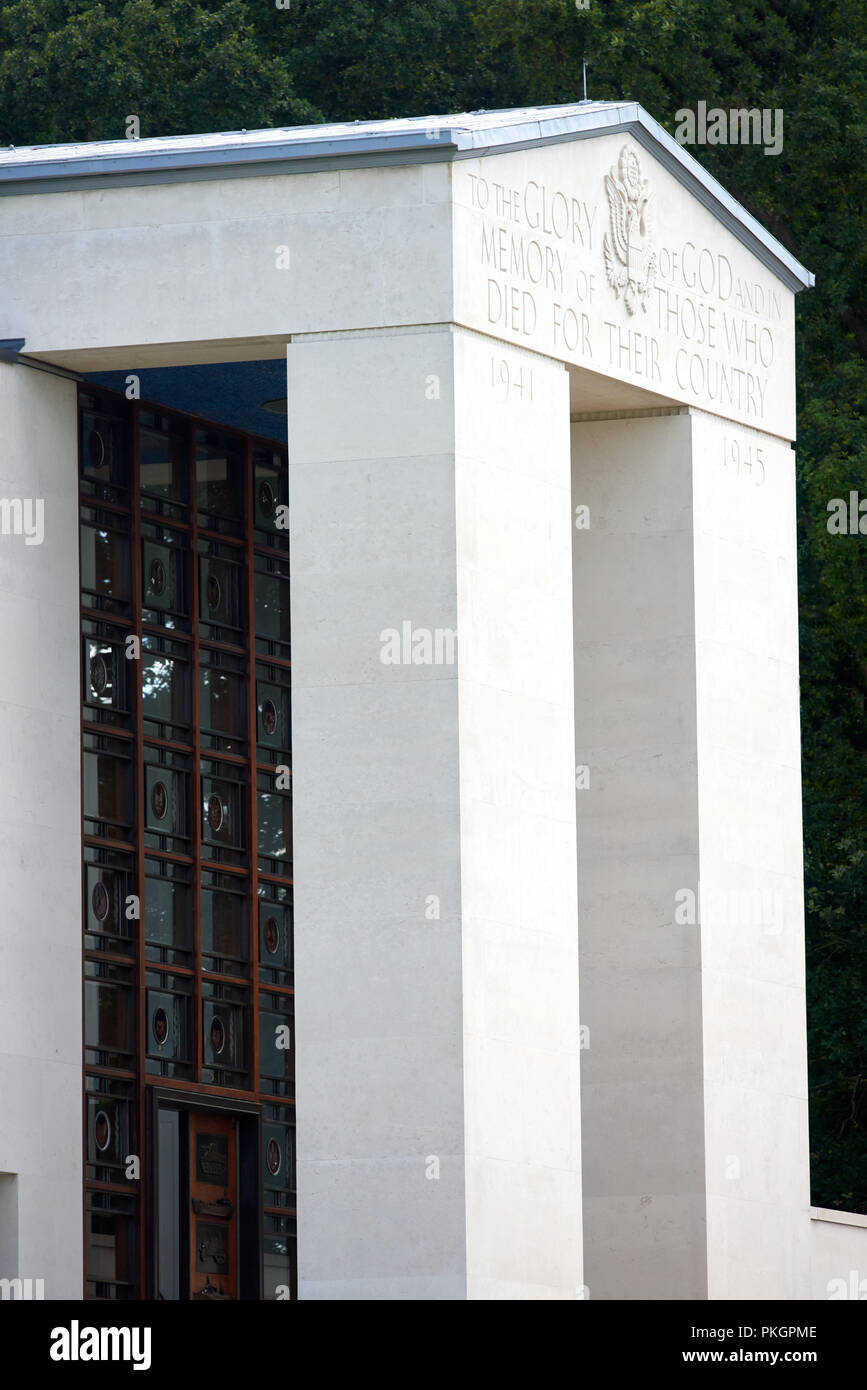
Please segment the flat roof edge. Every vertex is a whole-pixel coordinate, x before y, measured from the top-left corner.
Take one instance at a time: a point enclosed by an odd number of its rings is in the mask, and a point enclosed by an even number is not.
[[[460,160],[617,133],[629,133],[792,291],[813,287],[816,278],[682,146],[636,102],[590,103],[540,109],[503,114],[501,124],[487,124],[484,118],[501,113],[469,113],[450,124],[437,125],[437,116],[421,120],[410,129],[395,129],[386,121],[381,130],[323,127],[321,136],[310,126],[297,139],[245,139],[246,132],[235,132],[208,144],[189,143],[198,137],[168,137],[178,142],[176,149],[149,141],[114,141],[98,153],[87,154],[87,146],[51,146],[51,158],[18,161],[14,152],[0,150],[0,197],[89,189],[109,185],[139,185],[371,166]]]

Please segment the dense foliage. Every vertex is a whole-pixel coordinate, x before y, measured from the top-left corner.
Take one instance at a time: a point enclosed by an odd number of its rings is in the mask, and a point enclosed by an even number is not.
[[[0,7],[0,142],[19,144],[122,137],[127,115],[139,115],[142,136],[324,121],[568,102],[581,96],[582,57],[589,57],[591,97],[638,100],[672,132],[676,109],[697,104],[783,109],[786,141],[779,157],[766,157],[760,147],[704,147],[696,156],[816,274],[818,287],[798,299],[799,391],[799,481],[804,801],[807,886],[812,1139],[815,1203],[867,1211],[867,727],[867,538],[828,534],[827,500],[867,488],[867,447],[863,422],[867,331],[867,221],[867,6],[859,0],[595,0],[584,10],[571,0],[252,0],[125,0],[15,0]]]

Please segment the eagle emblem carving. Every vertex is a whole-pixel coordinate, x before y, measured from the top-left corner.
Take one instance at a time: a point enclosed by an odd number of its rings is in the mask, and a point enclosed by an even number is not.
[[[642,179],[638,155],[625,145],[620,152],[616,170],[612,167],[609,175],[604,176],[609,207],[610,229],[604,236],[603,251],[607,278],[618,298],[623,294],[628,312],[633,315],[639,302],[643,312],[647,311],[647,300],[656,275],[657,257],[654,247],[653,198],[646,179]]]

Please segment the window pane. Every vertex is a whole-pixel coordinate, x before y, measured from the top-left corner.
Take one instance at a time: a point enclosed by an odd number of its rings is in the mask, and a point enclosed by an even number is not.
[[[220,973],[238,974],[242,968],[246,971],[249,951],[248,942],[247,881],[243,879],[243,892],[233,892],[222,889],[202,888],[202,947],[204,968]],[[223,881],[229,879],[230,875],[222,875]]]
[[[127,838],[132,824],[132,775],[129,757],[114,752],[117,741],[112,741],[109,747],[103,749],[86,746],[83,758],[83,803],[85,820],[93,823],[85,828],[87,832],[110,838]]]
[[[89,982],[86,991],[86,1038],[89,1045],[102,1048],[127,1051],[131,1049],[133,1033],[131,1003],[131,992],[110,983]]]
[[[273,984],[292,985],[293,963],[292,887],[281,887],[260,881],[258,910],[260,978]]]
[[[193,761],[189,755],[159,746],[146,743],[144,747],[144,809],[145,843],[148,849],[187,856],[191,851],[192,819],[193,809],[190,770]]]
[[[210,1084],[246,1087],[248,1083],[248,1005],[247,992],[236,987],[204,981],[203,986],[203,1080]]]
[[[257,544],[265,544],[284,549],[288,548],[288,507],[287,458],[285,453],[260,447],[253,447],[253,488],[254,524],[261,537],[257,537]]]
[[[135,1200],[112,1193],[88,1192],[85,1231],[87,1285],[86,1297],[96,1299],[129,1300],[135,1298]]]
[[[197,504],[202,524],[210,526],[214,529],[241,530],[244,518],[241,481],[243,474],[243,453],[239,442],[214,431],[196,430],[196,474]],[[227,520],[230,526],[222,525]]]
[[[84,996],[85,1008],[84,1012],[86,1059],[92,1065],[126,1068],[131,1065],[135,1042],[135,997],[131,982],[131,971],[106,963],[87,960],[85,964],[86,975]]]
[[[212,858],[235,864],[245,863],[247,842],[246,784],[234,779],[232,775],[235,769],[208,761],[204,763],[201,783],[202,797],[202,842]]]
[[[186,572],[186,556],[181,537],[170,537],[164,532],[161,539],[144,539],[142,545],[142,604],[144,621],[170,628],[175,627],[187,628],[188,606]]]
[[[149,1073],[171,1076],[190,1076],[192,1072],[191,993],[193,983],[186,977],[149,971],[147,976],[148,986],[146,993],[146,1033],[147,1069]]]
[[[210,653],[203,651],[200,669],[200,721],[203,734],[215,737],[217,746],[228,752],[240,752],[242,744],[246,749],[246,692],[245,681],[242,675],[229,669],[223,664],[215,667],[205,662]]]
[[[111,397],[82,396],[82,409],[80,419],[80,468],[83,491],[118,500],[128,481],[128,408],[125,402],[117,402]]]
[[[266,749],[288,751],[291,747],[291,715],[290,692],[288,684],[282,685],[263,679],[257,679],[257,739],[260,746]]]
[[[129,577],[129,549],[127,535],[106,526],[83,525],[81,529],[81,585],[86,597],[90,595],[123,603],[129,599],[130,592]]]
[[[200,632],[202,636],[242,646],[243,636],[241,618],[241,569],[237,551],[230,554],[199,554],[199,602]],[[223,552],[228,552],[230,547],[222,547]]]
[[[88,1076],[86,1080],[86,1147],[87,1177],[93,1180],[111,1182],[123,1181],[127,1155],[135,1151],[135,1135],[134,1083],[111,1078]]]
[[[124,652],[125,631],[107,624],[84,619],[83,624],[82,651],[83,709],[84,718],[90,722],[127,729],[131,726],[130,662],[126,660]]]
[[[263,1181],[266,1205],[277,1206],[294,1205],[295,1181],[295,1128],[293,1124],[279,1122],[275,1119],[269,1119],[267,1114],[263,1116],[262,1139],[263,1167]],[[285,1113],[285,1109],[267,1106],[266,1111],[272,1111],[277,1115]]]
[[[142,710],[146,731],[165,738],[188,739],[190,718],[189,680],[189,663],[180,644],[171,645],[166,639],[146,634],[142,637]]]
[[[146,755],[150,760],[145,767],[145,812],[146,842],[150,847],[177,853],[185,853],[189,846],[190,829],[189,774],[181,768],[187,760],[181,755],[170,755],[172,766],[166,761],[156,761],[156,750],[146,749]]]
[[[257,637],[285,645],[289,645],[290,637],[289,583],[287,579],[273,573],[258,571],[255,576],[255,624]]]
[[[297,1298],[296,1278],[296,1219],[266,1212],[264,1218],[264,1297],[266,1301],[293,1299]]]
[[[188,964],[192,948],[192,895],[189,880],[190,870],[181,865],[173,865],[161,860],[147,859],[146,864],[144,915],[148,958],[167,963]]]
[[[294,1093],[294,1024],[293,1001],[291,996],[272,993],[260,993],[261,1004],[259,1016],[260,1074],[262,1089],[281,1095],[290,1096]]]
[[[126,917],[127,898],[135,892],[134,862],[131,856],[115,854],[111,851],[87,847],[85,853],[85,864],[85,944],[87,948],[102,951],[114,950],[129,955],[135,952],[136,921]]]
[[[286,873],[291,872],[292,854],[292,797],[285,791],[273,790],[273,777],[261,773],[258,778],[257,815],[259,867],[263,872]]]
[[[185,423],[174,418],[142,409],[140,416],[139,453],[140,457],[140,485],[143,492],[179,503],[186,503],[188,487],[187,449],[188,431]]]

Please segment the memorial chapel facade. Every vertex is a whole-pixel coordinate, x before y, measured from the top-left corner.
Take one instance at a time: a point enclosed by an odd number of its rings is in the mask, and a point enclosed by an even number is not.
[[[0,942],[0,1280],[41,1280],[46,1299],[817,1299],[867,1256],[867,1218],[809,1208],[795,510],[795,296],[813,277],[634,102],[584,104],[376,123],[0,150],[0,341],[2,730],[7,759]]]

